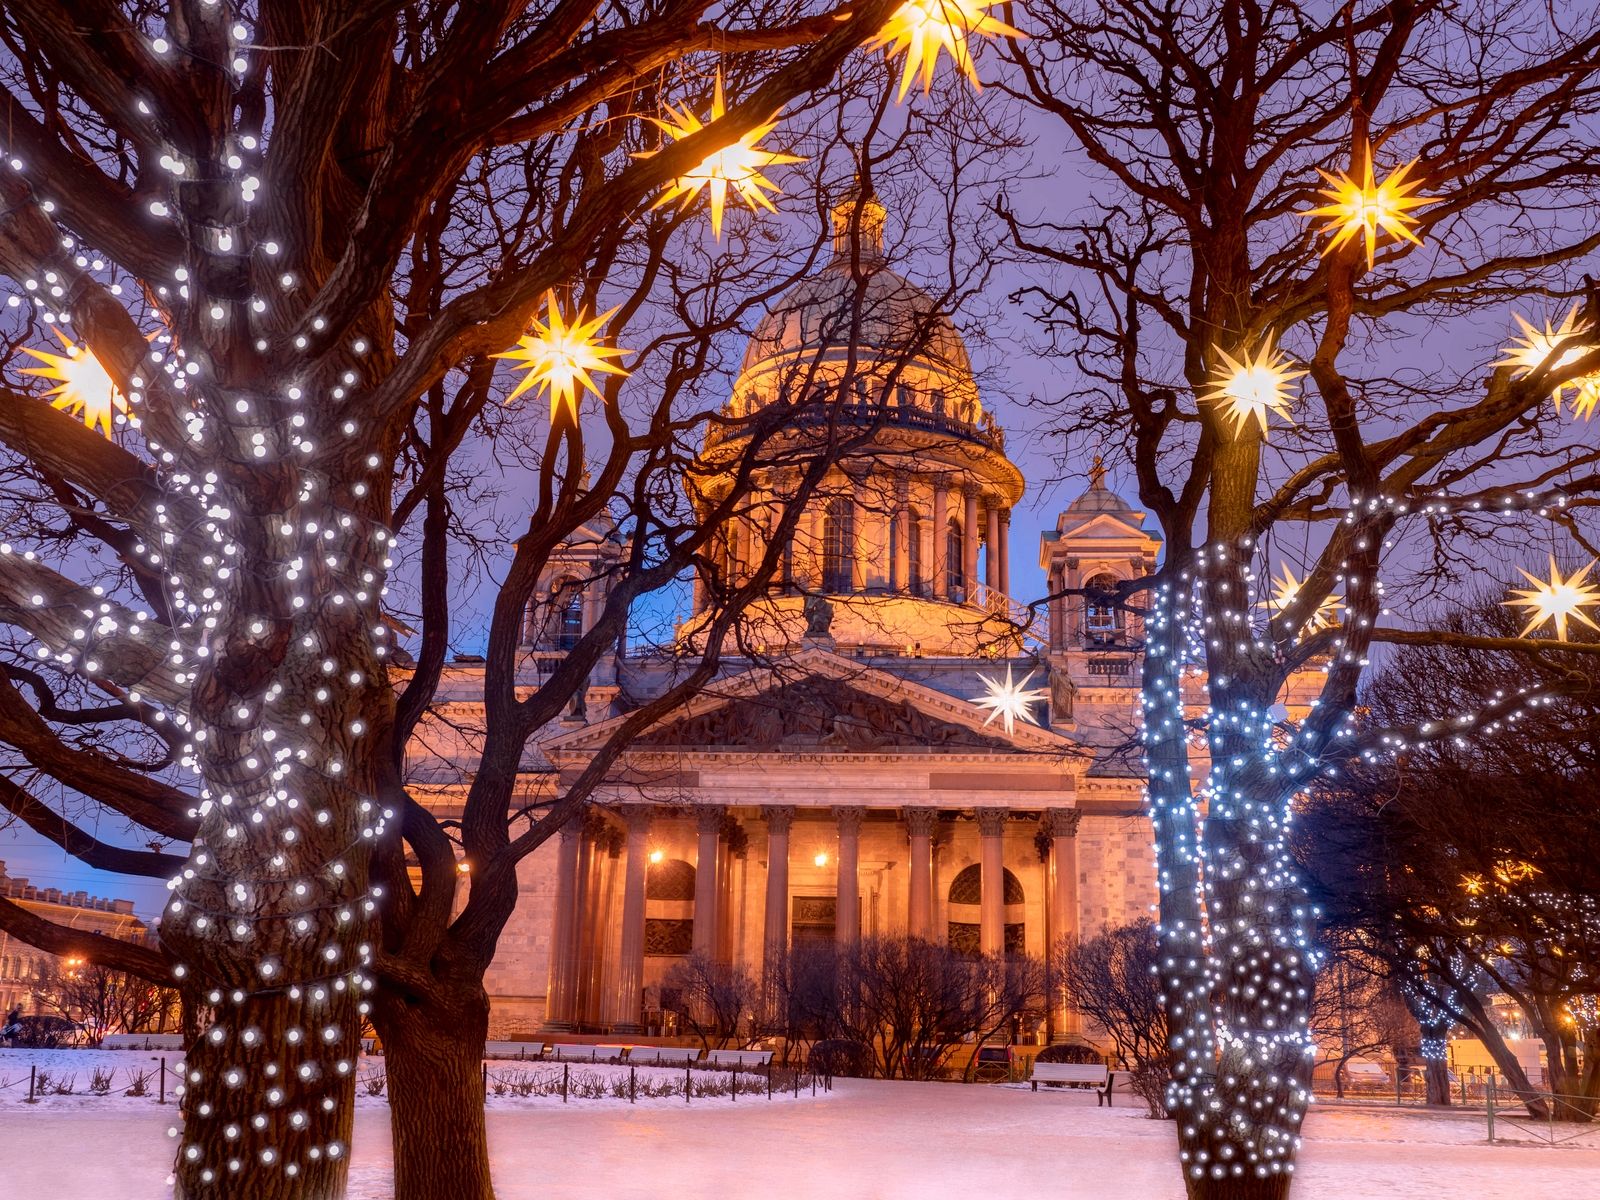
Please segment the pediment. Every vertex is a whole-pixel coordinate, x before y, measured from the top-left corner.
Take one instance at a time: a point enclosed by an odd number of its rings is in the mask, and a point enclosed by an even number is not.
[[[1009,734],[998,724],[984,726],[985,714],[967,701],[822,650],[808,649],[773,667],[754,669],[724,680],[632,740],[627,753],[737,751],[771,753],[942,753],[1084,755],[1075,742],[1054,731],[1020,721]],[[553,738],[544,747],[554,761],[600,748],[622,717]]]
[[[782,685],[750,697],[733,700],[708,711],[660,725],[636,740],[635,746],[709,749],[730,748],[776,752],[832,750],[851,752],[926,749],[1007,751],[1015,748],[1007,740],[929,714],[909,702],[867,693],[839,680],[815,676]]]

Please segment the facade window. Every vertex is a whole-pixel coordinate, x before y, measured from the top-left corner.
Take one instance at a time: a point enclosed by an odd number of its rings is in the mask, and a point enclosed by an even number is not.
[[[837,497],[829,501],[825,510],[823,534],[823,591],[830,593],[846,593],[852,590],[852,579],[854,559],[854,503],[847,497]]]
[[[965,600],[965,581],[963,573],[963,540],[961,524],[957,518],[950,518],[946,533],[946,593],[951,600],[959,602]]]
[[[1101,645],[1116,644],[1122,640],[1124,621],[1124,613],[1106,600],[1087,597],[1085,604],[1085,638],[1090,644]],[[1117,585],[1116,577],[1102,572],[1089,580],[1085,587],[1112,591]]]
[[[922,556],[922,524],[914,510],[907,510],[905,525],[907,531],[908,587],[910,594],[920,596],[924,594]]]
[[[583,634],[583,590],[570,581],[563,587],[572,587],[573,591],[561,610],[560,621],[556,648],[566,651],[574,650]]]

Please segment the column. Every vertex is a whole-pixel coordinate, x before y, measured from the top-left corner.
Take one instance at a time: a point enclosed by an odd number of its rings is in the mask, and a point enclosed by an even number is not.
[[[623,895],[621,938],[616,995],[616,1030],[620,1033],[637,1033],[642,1031],[642,1016],[648,846],[652,812],[647,805],[627,805],[622,810],[626,825],[626,862]]]
[[[853,532],[851,582],[853,591],[858,593],[867,589],[869,578],[869,566],[873,558],[868,523],[872,515],[866,492],[866,474],[852,475]]]
[[[935,479],[933,489],[932,525],[933,529],[932,552],[929,558],[933,572],[931,596],[941,600],[948,598],[947,579],[947,531],[949,519],[948,508],[948,486],[945,478],[941,476]]]
[[[859,937],[860,923],[859,874],[859,838],[865,810],[862,806],[843,806],[835,808],[838,834],[836,901],[835,921],[836,941],[841,944],[854,943]]]
[[[909,867],[908,934],[913,937],[929,939],[932,931],[932,833],[937,814],[935,810],[927,808],[907,808],[904,813],[909,837]]]
[[[571,1030],[574,1020],[578,922],[578,870],[582,823],[581,818],[574,816],[558,832],[557,881],[552,927],[552,939],[546,1007],[545,1027],[552,1030]]]
[[[1049,927],[1051,943],[1047,961],[1053,960],[1055,948],[1063,938],[1076,939],[1079,932],[1079,868],[1076,835],[1083,813],[1073,808],[1046,811],[1044,825],[1051,839],[1051,884],[1049,892]],[[1081,1019],[1078,1012],[1066,1005],[1064,997],[1058,995],[1052,998],[1052,1023],[1061,1038],[1081,1033]]]
[[[775,963],[787,952],[789,927],[789,838],[795,811],[793,806],[774,806],[763,809],[768,831],[767,874],[763,945],[767,977],[770,982]]]
[[[805,532],[806,544],[800,557],[800,572],[804,586],[808,591],[821,592],[823,583],[823,528],[824,516],[821,503],[813,498],[798,525]]]
[[[698,840],[692,937],[692,951],[714,957],[717,949],[718,852],[721,826],[725,810],[722,806],[700,806],[698,813]]]
[[[987,509],[987,529],[986,533],[987,549],[985,556],[985,582],[990,593],[1003,592],[1000,581],[1001,571],[1001,525],[999,508],[991,504]]]
[[[981,899],[980,949],[984,955],[1002,954],[1004,950],[1004,890],[1003,835],[1008,813],[1005,809],[979,808],[976,813],[980,836]]]
[[[979,508],[978,502],[979,494],[977,487],[969,485],[964,490],[965,509],[964,507],[961,574],[965,601],[971,603],[977,582],[977,564],[979,537],[978,532]]]
[[[1009,574],[1009,541],[1011,510],[1007,508],[1001,512],[999,539],[999,591],[1006,596],[1011,596]]]

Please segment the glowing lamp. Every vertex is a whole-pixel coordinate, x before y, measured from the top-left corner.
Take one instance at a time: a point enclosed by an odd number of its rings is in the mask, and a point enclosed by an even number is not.
[[[660,849],[655,849],[649,852],[648,859],[651,864],[658,865],[664,860],[664,852]]]
[[[75,344],[56,328],[54,332],[68,352],[64,355],[23,347],[23,352],[46,365],[23,368],[21,373],[56,381],[59,385],[46,393],[53,407],[79,417],[90,430],[99,429],[107,438],[111,438],[113,412],[127,412],[127,402],[100,361],[87,347]]]
[[[1600,604],[1600,588],[1585,582],[1596,560],[1563,579],[1552,554],[1550,560],[1550,579],[1542,581],[1519,568],[1520,572],[1533,587],[1526,589],[1512,589],[1515,598],[1501,603],[1507,606],[1519,606],[1528,609],[1532,615],[1520,635],[1524,636],[1540,626],[1553,621],[1559,640],[1566,641],[1568,620],[1576,619],[1593,628],[1600,628],[1582,609]]]
[[[975,90],[981,90],[969,42],[970,37],[1025,37],[1020,31],[987,13],[999,0],[906,0],[864,48],[870,51],[885,47],[887,57],[892,58],[903,51],[906,55],[896,101],[903,101],[913,81],[919,77],[924,93],[930,92],[940,50],[948,52],[958,71],[964,74]]]
[[[1436,197],[1416,195],[1417,184],[1406,178],[1417,162],[1408,162],[1379,183],[1375,181],[1370,143],[1364,153],[1360,183],[1341,171],[1336,175],[1318,171],[1330,185],[1319,193],[1330,202],[1300,215],[1308,218],[1325,217],[1329,219],[1320,232],[1334,234],[1323,254],[1330,254],[1358,235],[1364,235],[1369,270],[1373,265],[1379,231],[1420,245],[1420,239],[1409,229],[1418,222],[1409,212],[1434,201]]]
[[[759,208],[776,211],[766,192],[779,193],[780,189],[762,173],[766,167],[802,162],[802,157],[761,149],[759,143],[774,130],[776,118],[743,134],[734,144],[713,152],[686,173],[673,179],[651,208],[658,208],[681,197],[680,209],[686,209],[704,190],[709,193],[714,236],[720,241],[723,214],[730,189],[754,211]],[[686,107],[680,110],[668,105],[664,106],[671,119],[650,118],[651,122],[677,142],[707,127],[707,123]],[[716,79],[710,124],[722,118],[726,111],[721,73]],[[636,153],[633,157],[650,157],[654,151]]]
[[[1575,304],[1558,327],[1553,329],[1546,319],[1542,331],[1514,313],[1522,334],[1495,365],[1519,368],[1516,373],[1520,377],[1542,370],[1559,371],[1569,367],[1595,351],[1595,344],[1576,340],[1593,335],[1593,327],[1578,323],[1579,306]],[[1554,386],[1549,394],[1557,411],[1561,411],[1567,389],[1573,392],[1573,416],[1588,419],[1593,415],[1600,400],[1600,371],[1576,376]],[[1563,343],[1574,343],[1562,350]]]
[[[1014,732],[1017,717],[1038,724],[1031,712],[1031,705],[1048,697],[1048,689],[1028,689],[1028,684],[1036,672],[1031,671],[1020,681],[1013,681],[1012,667],[1008,664],[1004,682],[979,674],[979,678],[986,688],[985,694],[972,701],[975,706],[989,710],[989,715],[984,722],[985,728],[999,717],[1008,735]]]
[[[536,386],[549,392],[552,424],[564,409],[575,424],[578,410],[578,390],[580,386],[603,400],[591,373],[600,372],[626,377],[630,372],[609,361],[630,351],[604,346],[596,334],[615,312],[615,308],[590,319],[581,307],[572,322],[565,318],[552,290],[546,295],[547,324],[533,318],[531,331],[519,339],[517,348],[491,356],[514,361],[526,373],[506,400],[508,404],[526,391]]]
[[[1293,360],[1274,348],[1269,336],[1255,354],[1243,350],[1237,360],[1226,351],[1217,349],[1221,362],[1212,373],[1210,389],[1201,394],[1201,399],[1216,404],[1222,412],[1234,422],[1235,435],[1242,433],[1252,419],[1258,424],[1263,438],[1267,435],[1269,410],[1292,424],[1289,411],[1290,385],[1307,372],[1289,370]]]
[[[814,864],[819,868],[827,866],[828,861],[828,854],[825,852],[818,852],[814,857]]]

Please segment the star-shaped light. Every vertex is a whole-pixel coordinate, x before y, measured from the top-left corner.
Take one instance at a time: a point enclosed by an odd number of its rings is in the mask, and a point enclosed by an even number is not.
[[[1239,361],[1218,347],[1217,352],[1222,361],[1212,373],[1210,390],[1201,395],[1201,400],[1209,400],[1223,406],[1225,413],[1233,419],[1235,434],[1240,434],[1254,417],[1264,438],[1268,433],[1268,411],[1274,412],[1292,424],[1289,412],[1290,384],[1307,372],[1290,370],[1292,359],[1274,349],[1270,335],[1254,356],[1243,350]]]
[[[997,718],[1002,718],[1005,730],[1009,734],[1014,732],[1016,718],[1020,717],[1032,723],[1038,723],[1031,714],[1030,705],[1048,697],[1048,689],[1028,689],[1028,684],[1036,672],[1031,671],[1019,682],[1013,682],[1012,667],[1008,664],[1004,683],[980,673],[978,677],[987,689],[984,695],[972,702],[975,706],[991,710],[984,724],[985,728]]]
[[[492,357],[517,361],[526,372],[505,402],[509,403],[535,385],[549,391],[552,424],[565,407],[574,423],[577,419],[579,385],[603,399],[590,372],[602,372],[626,377],[630,372],[608,361],[630,352],[602,345],[596,336],[600,328],[616,312],[615,308],[590,319],[582,308],[570,323],[565,319],[553,291],[546,294],[548,324],[533,318],[531,331],[519,339],[517,348]]]
[[[1296,602],[1304,582],[1297,578],[1287,564],[1282,564],[1282,578],[1272,580],[1274,591],[1270,598],[1258,602],[1257,607],[1267,609],[1273,615],[1286,610]],[[1341,596],[1328,595],[1318,604],[1316,609],[1306,620],[1301,629],[1313,632],[1331,625],[1343,605]]]
[[[1319,171],[1330,185],[1319,193],[1331,202],[1301,214],[1306,217],[1329,217],[1321,232],[1336,234],[1323,253],[1330,254],[1358,234],[1364,234],[1369,269],[1373,266],[1379,230],[1419,245],[1421,240],[1408,228],[1418,220],[1408,214],[1410,210],[1431,203],[1436,197],[1415,195],[1416,184],[1406,178],[1416,163],[1415,159],[1396,170],[1380,184],[1375,182],[1370,144],[1363,158],[1362,181],[1358,183],[1343,172],[1335,175]]]
[[[65,356],[24,347],[23,352],[47,365],[40,367],[22,368],[21,373],[58,381],[58,386],[46,393],[54,407],[81,418],[88,429],[100,429],[108,439],[112,433],[113,412],[127,412],[128,404],[108,372],[88,347],[75,344],[56,328],[55,333],[67,351]]]
[[[984,37],[1025,37],[1019,30],[986,13],[999,0],[907,0],[864,48],[870,51],[887,46],[887,57],[892,58],[903,50],[906,56],[896,101],[903,101],[913,80],[919,77],[925,94],[930,91],[940,50],[948,51],[957,69],[965,75],[976,91],[981,89],[968,40],[973,35]]]
[[[1501,603],[1507,606],[1520,606],[1529,609],[1532,614],[1521,635],[1525,636],[1539,626],[1551,621],[1555,623],[1558,640],[1567,641],[1567,622],[1573,617],[1594,628],[1600,628],[1582,609],[1600,604],[1600,588],[1585,582],[1596,560],[1563,579],[1552,554],[1550,560],[1550,579],[1543,582],[1519,567],[1520,572],[1533,586],[1529,589],[1512,589],[1516,598]]]
[[[776,212],[765,192],[777,193],[781,190],[762,173],[766,167],[805,161],[802,157],[762,149],[759,144],[777,125],[776,118],[742,135],[735,143],[712,153],[686,173],[675,178],[652,207],[660,207],[682,196],[681,208],[687,208],[703,190],[709,190],[714,236],[719,239],[725,205],[730,189],[753,210],[759,207]],[[686,106],[681,110],[665,105],[670,120],[650,118],[653,124],[678,142],[724,117],[726,110],[721,73],[717,74],[710,122],[704,122]],[[654,151],[638,152],[634,157],[650,157]]]
[[[1579,306],[1575,304],[1558,328],[1553,329],[1547,319],[1541,331],[1518,315],[1513,314],[1523,332],[1516,344],[1505,349],[1505,356],[1495,364],[1521,368],[1517,373],[1520,377],[1547,367],[1550,371],[1560,371],[1592,353],[1597,347],[1592,342],[1575,340],[1593,335],[1593,327],[1578,322]],[[1574,392],[1573,409],[1574,416],[1590,419],[1600,401],[1600,371],[1577,376],[1555,386],[1549,394],[1558,412],[1562,409],[1565,393],[1569,388]],[[1572,340],[1574,345],[1557,352],[1557,346]]]

